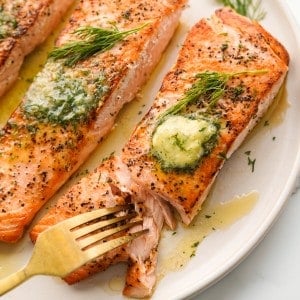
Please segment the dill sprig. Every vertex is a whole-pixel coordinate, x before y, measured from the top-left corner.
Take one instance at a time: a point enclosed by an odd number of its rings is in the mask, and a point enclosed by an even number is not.
[[[219,0],[223,5],[231,7],[233,9],[240,14],[248,17],[254,20],[260,21],[265,18],[266,13],[261,7],[261,0]]]
[[[244,71],[229,73],[220,73],[212,71],[206,71],[202,73],[198,73],[195,77],[197,78],[196,82],[186,92],[182,99],[179,100],[176,104],[172,106],[159,116],[159,120],[163,120],[167,115],[173,115],[177,114],[184,109],[190,104],[193,104],[201,98],[208,100],[208,110],[212,108],[216,105],[218,101],[225,93],[228,81],[234,77],[242,75],[256,75],[263,74],[267,72],[266,70],[257,70],[249,71]]]
[[[124,39],[128,36],[137,32],[146,26],[147,24],[142,25],[142,26],[132,29],[124,31],[120,31],[115,25],[110,29],[89,26],[80,28],[72,33],[75,34],[82,40],[72,41],[54,49],[49,56],[55,59],[65,59],[64,65],[69,66],[74,66],[78,61],[84,60],[98,52],[104,52],[112,48],[115,44]]]

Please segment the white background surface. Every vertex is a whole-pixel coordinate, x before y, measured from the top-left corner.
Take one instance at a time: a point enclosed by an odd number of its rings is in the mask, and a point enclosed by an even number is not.
[[[241,264],[228,275],[216,284],[192,299],[197,300],[261,300],[300,300],[300,199],[299,179],[298,183],[294,193],[287,203],[279,218],[265,238]],[[286,0],[294,15],[299,26],[299,36],[300,34],[300,0]]]

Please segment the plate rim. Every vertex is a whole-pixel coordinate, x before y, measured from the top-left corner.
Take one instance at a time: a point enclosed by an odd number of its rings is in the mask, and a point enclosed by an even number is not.
[[[300,140],[299,143],[296,158],[293,164],[293,168],[288,178],[285,186],[282,190],[275,206],[268,216],[268,218],[258,227],[255,235],[251,239],[251,243],[249,243],[238,252],[226,265],[221,268],[208,279],[202,285],[197,287],[197,284],[187,292],[183,292],[177,299],[182,299],[183,296],[186,299],[191,299],[201,293],[221,280],[238,266],[243,261],[250,255],[265,237],[279,218],[285,206],[288,202],[292,194],[295,187],[298,176],[300,176]],[[291,29],[298,52],[300,53],[300,36],[296,31],[300,29],[290,8],[283,0],[275,0],[280,9],[282,10]]]

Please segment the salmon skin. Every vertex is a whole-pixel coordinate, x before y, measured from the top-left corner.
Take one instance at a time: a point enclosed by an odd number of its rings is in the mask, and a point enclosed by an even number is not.
[[[35,47],[43,42],[61,20],[63,15],[75,0],[31,0],[27,1],[23,0],[6,0],[0,2],[0,97],[10,88],[17,78],[21,66],[26,55],[33,51]]]
[[[164,79],[162,86],[150,110],[137,127],[123,151],[122,160],[126,163],[135,182],[143,186],[151,193],[169,202],[179,213],[184,223],[189,224],[198,212],[224,162],[242,142],[267,109],[280,89],[288,70],[289,56],[284,47],[257,23],[237,14],[228,8],[218,10],[211,18],[202,20],[192,28],[180,52],[177,63]],[[194,132],[195,128],[207,133]],[[165,138],[164,142],[159,142],[161,137]],[[189,137],[190,132],[195,139]],[[169,150],[165,145],[169,143]]]
[[[99,1],[88,0],[80,1],[71,16],[69,22],[58,38],[56,45],[58,50],[69,43],[85,40],[73,33],[77,30],[96,28],[123,31],[141,28],[117,43],[109,50],[96,53],[69,66],[65,58],[49,58],[44,68],[36,77],[20,105],[12,115],[0,133],[0,241],[15,242],[21,238],[24,230],[39,210],[70,176],[86,159],[112,127],[115,119],[122,106],[133,99],[153,69],[176,29],[184,1],[165,1],[107,0]]]
[[[149,233],[124,246],[110,252],[71,274],[65,280],[70,284],[77,282],[120,261],[128,261],[128,268],[123,295],[140,298],[151,296],[156,281],[157,249],[161,230],[165,222],[171,229],[176,227],[172,206],[179,211],[183,220],[188,223],[199,208],[213,181],[217,172],[224,162],[224,156],[228,157],[241,142],[245,135],[254,125],[275,96],[287,72],[288,55],[285,49],[259,25],[227,9],[217,10],[211,19],[203,19],[190,30],[181,50],[176,64],[166,76],[152,107],[135,130],[124,148],[121,156],[110,158],[68,190],[58,201],[37,223],[31,231],[31,237],[34,242],[39,233],[60,221],[78,214],[101,207],[109,207],[127,203],[134,203],[136,211],[144,221],[142,226],[149,229]],[[195,74],[211,74],[233,74],[237,72],[241,74],[228,80],[222,97],[209,109],[196,101],[179,113],[180,118],[188,114],[188,121],[198,121],[196,112],[205,110],[205,119],[216,121],[216,117],[223,118],[211,150],[186,174],[184,169],[174,171],[162,169],[157,158],[153,157],[151,146],[155,130],[171,117],[164,112],[176,111],[174,105],[181,103],[180,99],[186,99],[187,93],[199,78]],[[255,97],[250,96],[255,88]],[[239,58],[235,57],[239,48]],[[172,155],[176,154],[175,148]]]

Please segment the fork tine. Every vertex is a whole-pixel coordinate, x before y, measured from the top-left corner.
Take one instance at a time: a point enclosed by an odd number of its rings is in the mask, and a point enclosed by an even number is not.
[[[122,205],[109,208],[102,208],[94,210],[93,211],[84,213],[85,214],[80,214],[64,221],[60,223],[62,223],[64,227],[69,229],[70,230],[78,226],[91,221],[98,218],[125,210],[129,209],[132,207],[132,203],[128,205]]]
[[[99,221],[95,223],[76,229],[73,231],[72,232],[75,239],[82,237],[97,230],[105,227],[125,220],[130,219],[136,216],[138,214],[135,212],[133,213],[124,215],[124,216],[112,218],[107,220]]]
[[[78,240],[79,246],[80,244],[81,249],[87,248],[89,246],[102,240],[104,240],[103,239],[125,230],[131,228],[135,226],[141,225],[143,222],[143,220],[139,220],[137,221],[128,223],[121,226],[115,227],[98,233],[87,236],[82,239]]]
[[[91,247],[89,247],[83,252],[89,257],[89,261],[90,260],[94,259],[102,255],[107,252],[112,250],[127,243],[148,232],[149,231],[148,229],[144,229],[144,230],[139,231],[123,236],[108,241]]]

